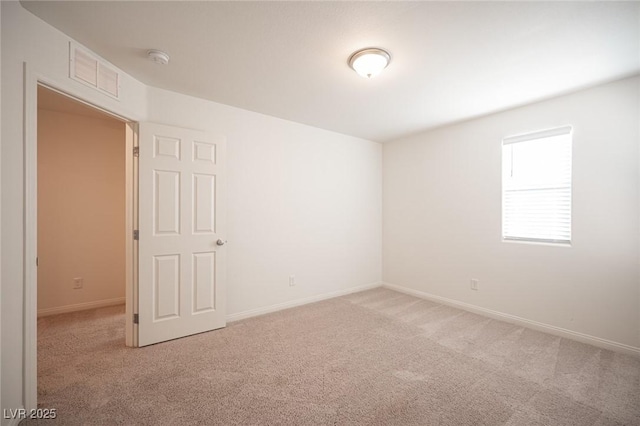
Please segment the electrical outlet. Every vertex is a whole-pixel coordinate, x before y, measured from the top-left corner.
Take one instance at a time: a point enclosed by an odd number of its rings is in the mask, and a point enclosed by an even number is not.
[[[295,281],[295,277],[294,275],[290,275],[289,280],[289,286],[294,286],[296,285]]]
[[[470,284],[470,288],[473,290],[478,291],[479,289],[479,280],[477,279],[471,279]]]
[[[82,289],[83,287],[84,282],[83,278],[79,277],[73,279],[74,283],[73,285],[73,289]]]

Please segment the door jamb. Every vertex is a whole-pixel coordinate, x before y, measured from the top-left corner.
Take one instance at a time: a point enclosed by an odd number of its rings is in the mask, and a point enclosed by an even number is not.
[[[37,266],[36,262],[37,252],[37,87],[41,85],[110,115],[126,123],[126,178],[126,217],[125,221],[126,233],[125,261],[126,279],[126,311],[125,342],[127,346],[137,346],[137,327],[133,322],[133,314],[138,312],[137,296],[138,244],[133,238],[133,229],[137,227],[138,163],[133,154],[133,147],[138,146],[137,121],[126,116],[102,107],[84,99],[82,95],[63,89],[63,85],[41,74],[34,72],[25,61],[23,71],[23,104],[24,190],[24,256],[23,260],[24,282],[23,386],[23,402],[26,410],[37,409]]]

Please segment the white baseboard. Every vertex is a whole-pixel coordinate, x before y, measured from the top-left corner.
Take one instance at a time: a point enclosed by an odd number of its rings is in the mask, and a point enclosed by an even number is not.
[[[119,305],[125,304],[126,300],[125,296],[120,298],[108,299],[96,301],[63,306],[50,308],[39,309],[37,315],[39,317],[47,316],[78,311],[97,308]]]
[[[378,282],[342,290],[340,290],[309,297],[290,301],[254,309],[248,310],[232,314],[226,316],[227,322],[231,322],[278,311],[324,300],[362,291],[380,287],[382,286],[382,282]]]
[[[484,308],[474,305],[416,290],[383,282],[382,287],[386,288],[431,301],[454,307],[488,317],[543,332],[577,341],[599,347],[635,356],[640,357],[640,348],[609,340],[535,321],[509,314]]]

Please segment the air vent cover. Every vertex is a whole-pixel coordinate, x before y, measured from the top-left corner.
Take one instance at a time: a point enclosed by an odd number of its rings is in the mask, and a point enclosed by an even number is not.
[[[104,61],[70,42],[70,78],[96,89],[101,92],[117,99],[119,98],[119,72],[114,68]]]

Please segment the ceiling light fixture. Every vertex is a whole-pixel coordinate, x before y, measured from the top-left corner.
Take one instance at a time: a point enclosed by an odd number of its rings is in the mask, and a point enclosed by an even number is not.
[[[147,53],[149,60],[150,60],[158,64],[164,65],[168,64],[170,58],[168,54],[162,51],[158,50],[149,50]]]
[[[391,58],[390,54],[385,50],[378,48],[366,48],[355,52],[350,57],[348,61],[349,66],[360,75],[364,77],[369,78],[376,76],[378,74],[389,65]]]

